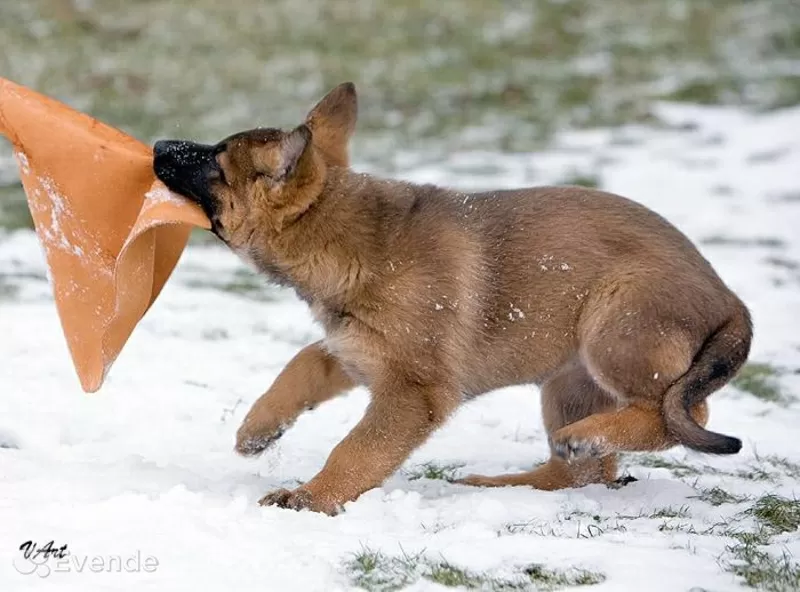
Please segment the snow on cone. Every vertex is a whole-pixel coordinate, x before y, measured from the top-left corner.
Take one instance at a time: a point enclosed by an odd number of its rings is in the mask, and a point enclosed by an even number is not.
[[[0,77],[0,133],[11,141],[37,234],[47,260],[56,306],[75,369],[85,392],[96,392],[133,330],[159,294],[184,249],[192,226],[208,228],[209,222],[198,206],[168,191],[153,175],[151,148],[116,129],[45,96]]]

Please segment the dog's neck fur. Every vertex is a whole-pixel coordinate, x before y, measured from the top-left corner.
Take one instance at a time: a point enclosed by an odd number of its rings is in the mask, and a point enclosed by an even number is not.
[[[334,314],[347,314],[353,301],[361,298],[373,282],[379,281],[382,274],[382,264],[386,259],[385,233],[390,231],[388,217],[379,215],[380,204],[388,200],[389,184],[393,191],[407,184],[378,179],[365,174],[357,174],[345,167],[326,167],[322,165],[298,191],[296,203],[300,204],[280,228],[263,226],[253,239],[269,245],[268,249],[249,249],[262,255],[251,258],[257,267],[277,283],[294,288],[300,297],[313,306],[321,307]],[[262,256],[265,251],[269,253],[268,257]]]

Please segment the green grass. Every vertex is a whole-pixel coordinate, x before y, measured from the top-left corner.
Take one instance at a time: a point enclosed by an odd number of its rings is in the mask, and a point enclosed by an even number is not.
[[[678,508],[668,507],[660,508],[651,513],[649,517],[654,519],[663,518],[686,518],[690,516],[689,510],[687,506],[683,506]]]
[[[629,531],[628,522],[638,520],[660,520],[659,531],[678,531],[696,533],[693,526],[677,522],[676,519],[692,518],[688,506],[673,507],[667,506],[648,511],[643,510],[635,514],[615,514],[611,516],[574,511],[556,516],[554,520],[535,520],[527,522],[508,523],[498,532],[498,536],[502,536],[522,534],[549,537],[588,539],[599,537],[611,533],[621,533]]]
[[[775,455],[770,455],[762,456],[756,455],[756,461],[765,465],[769,466],[771,470],[776,471],[791,479],[800,479],[800,464],[790,461],[786,458]]]
[[[746,513],[754,517],[771,532],[775,534],[781,534],[796,531],[800,526],[800,501],[770,494],[760,498]]]
[[[658,531],[664,533],[679,533],[693,537],[725,537],[732,540],[719,559],[720,566],[740,578],[743,585],[760,590],[783,592],[800,589],[800,565],[787,553],[780,549],[780,536],[797,533],[800,528],[800,501],[770,493],[754,499],[732,493],[720,487],[699,490],[696,497],[715,506],[747,503],[747,507],[734,513],[729,513],[718,523],[701,526],[681,519],[690,518],[688,507],[665,507],[632,515],[615,515],[612,523],[608,517],[580,512],[560,516],[554,521],[560,529],[557,533],[552,522],[507,525],[506,531],[498,534],[538,534],[562,537],[569,535],[563,527],[566,522],[583,520],[589,523],[590,529],[584,528],[579,538],[593,538],[609,531],[626,532],[626,522],[644,519],[664,521],[658,526]],[[788,475],[797,469],[797,465],[778,457],[761,457],[756,459],[765,474],[778,470]],[[697,552],[691,537],[685,548],[692,552]],[[720,473],[734,478],[740,475]]]
[[[578,568],[562,570],[549,568],[539,564],[531,564],[520,569],[513,578],[494,576],[488,573],[476,573],[453,564],[443,559],[434,559],[421,554],[414,555],[391,556],[366,548],[355,554],[345,565],[345,569],[353,584],[370,592],[389,592],[401,589],[422,579],[450,588],[477,589],[496,592],[527,591],[553,591],[569,588],[595,585],[604,582],[607,576],[599,572]]]
[[[497,532],[498,536],[524,534],[545,537],[558,537],[566,535],[562,528],[562,520],[550,521],[534,520],[522,522],[507,523]],[[563,520],[569,520],[572,518],[568,516]],[[559,531],[555,529],[556,523],[559,527]]]
[[[594,188],[599,188],[601,185],[601,180],[599,176],[594,174],[588,173],[575,172],[561,180],[560,185],[573,185]]]
[[[627,469],[635,465],[651,468],[660,468],[669,470],[675,477],[683,479],[699,477],[705,475],[712,475],[720,477],[735,478],[757,482],[778,482],[782,479],[800,479],[800,465],[778,455],[755,455],[755,459],[734,470],[726,470],[706,464],[689,464],[655,454],[644,453],[631,455],[625,459]],[[709,501],[713,497],[724,498],[725,493],[722,489],[705,494]]]
[[[725,568],[732,573],[742,578],[744,584],[752,588],[766,592],[796,592],[800,587],[800,564],[794,561],[791,556],[785,553],[778,557],[760,548],[755,543],[739,543],[728,548],[730,556],[724,563]]]
[[[90,3],[67,0],[31,0],[0,3],[0,74],[58,98],[148,142],[161,137],[182,137],[210,141],[254,125],[293,126],[325,91],[343,80],[354,80],[360,91],[360,119],[354,150],[359,159],[392,173],[397,149],[418,151],[428,161],[452,149],[532,151],[546,146],[554,131],[641,122],[657,123],[653,107],[660,99],[740,106],[763,111],[800,103],[800,78],[793,67],[800,58],[800,29],[795,0],[722,0],[673,3],[656,0],[556,1],[542,0],[442,0],[438,2],[354,0],[263,1],[255,0],[221,3],[214,0],[96,0]],[[6,226],[31,224],[23,214],[2,214]],[[22,194],[15,181],[12,191],[18,203]]]
[[[462,587],[470,589],[479,588],[487,582],[487,578],[471,574],[467,571],[452,565],[446,562],[440,562],[431,565],[428,573],[424,577],[435,583],[448,587]]]
[[[755,460],[742,469],[731,472],[718,471],[717,474],[725,475],[729,475],[752,481],[762,481],[775,482],[783,478],[796,479],[800,478],[800,465],[785,458],[774,455],[767,455],[765,456],[755,455]]]
[[[461,464],[449,464],[441,465],[434,462],[427,462],[406,471],[406,475],[409,480],[428,479],[444,480],[450,482],[454,481],[457,477],[457,472],[465,465]]]
[[[530,581],[535,586],[534,590],[556,590],[569,587],[588,586],[599,584],[605,581],[605,575],[599,572],[580,569],[567,570],[567,571],[549,569],[541,565],[532,565],[525,568],[524,572]]]
[[[523,522],[507,523],[497,532],[498,536],[516,535],[520,534],[547,537],[590,539],[602,536],[611,533],[621,533],[629,531],[625,521],[648,517],[645,513],[633,516],[616,515],[609,517],[577,511],[572,511],[568,513],[557,515],[553,520],[534,520]]]
[[[718,486],[710,488],[700,489],[698,495],[693,497],[713,506],[720,506],[726,504],[736,504],[745,502],[748,498],[744,496],[737,495],[725,490]]]
[[[6,186],[0,185],[0,231],[5,230],[13,230],[21,228],[33,228],[33,221],[23,193],[21,184],[16,182]],[[5,148],[0,139],[0,149]]]
[[[769,364],[752,362],[746,364],[731,382],[733,386],[754,396],[764,401],[783,405],[787,405],[794,399],[783,392],[777,380],[780,374],[780,370]]]
[[[347,572],[354,584],[371,592],[389,591],[398,589],[404,585],[407,581],[402,572],[395,573],[394,566],[389,558],[379,552],[366,549],[356,555],[346,566]]]
[[[800,589],[800,565],[785,551],[779,554],[767,549],[772,534],[769,529],[761,526],[755,530],[726,533],[736,542],[726,547],[726,551],[720,562],[724,569],[741,578],[744,585],[758,590],[769,592],[792,592]]]
[[[694,466],[688,464],[682,463],[654,454],[640,454],[631,458],[631,463],[650,468],[661,468],[670,470],[675,476],[679,477],[694,476],[702,474],[705,470],[703,468]]]
[[[711,105],[716,104],[723,101],[724,97],[725,85],[718,84],[717,81],[708,81],[696,80],[685,83],[671,92],[666,94],[664,98],[674,101]]]
[[[796,532],[800,524],[800,501],[771,494],[758,498],[741,516],[754,518],[758,524],[751,530],[730,530],[720,533],[734,539],[734,544],[728,546],[720,562],[724,569],[740,577],[745,585],[755,589],[771,592],[788,592],[800,589],[800,565],[785,551],[779,554],[775,551],[774,536]]]

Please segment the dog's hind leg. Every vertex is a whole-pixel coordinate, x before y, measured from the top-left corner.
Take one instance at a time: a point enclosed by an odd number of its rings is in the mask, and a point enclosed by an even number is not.
[[[342,367],[338,360],[323,349],[320,341],[304,347],[280,373],[271,386],[251,407],[237,433],[236,452],[246,456],[258,454],[279,438],[301,413],[353,388],[355,384]]]
[[[615,407],[615,400],[594,382],[577,358],[565,365],[543,385],[541,392],[543,419],[549,437],[562,427],[592,415]],[[456,482],[470,485],[496,487],[511,485],[523,485],[545,490],[553,490],[572,487],[578,487],[591,483],[609,483],[615,480],[617,470],[616,455],[611,454],[598,458],[587,458],[578,462],[568,463],[553,452],[549,461],[528,472],[490,477],[472,475]]]
[[[600,457],[619,452],[637,452],[665,450],[679,444],[678,440],[672,437],[667,430],[661,408],[634,402],[617,411],[595,414],[560,430],[553,436],[553,447],[559,457],[571,462],[579,459],[584,460],[591,457]],[[708,416],[707,403],[701,402],[692,407],[691,416],[699,425],[703,425]]]
[[[743,362],[749,344],[747,316],[736,317],[705,333],[695,331],[702,321],[670,323],[663,318],[648,318],[646,302],[638,307],[630,305],[622,308],[607,305],[590,323],[584,337],[581,358],[595,382],[617,399],[619,409],[594,414],[560,429],[553,435],[553,448],[563,459],[570,460],[598,457],[617,452],[658,451],[682,444],[702,452],[724,454],[738,453],[741,443],[738,439],[704,430],[708,417],[707,396],[722,386]]]

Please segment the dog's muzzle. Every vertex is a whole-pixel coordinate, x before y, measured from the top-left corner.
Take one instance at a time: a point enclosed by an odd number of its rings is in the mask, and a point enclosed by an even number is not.
[[[212,170],[219,166],[216,160],[216,147],[179,140],[162,140],[154,143],[154,171],[157,177],[171,190],[195,201],[206,210],[210,209],[213,199],[210,193],[208,180]]]

